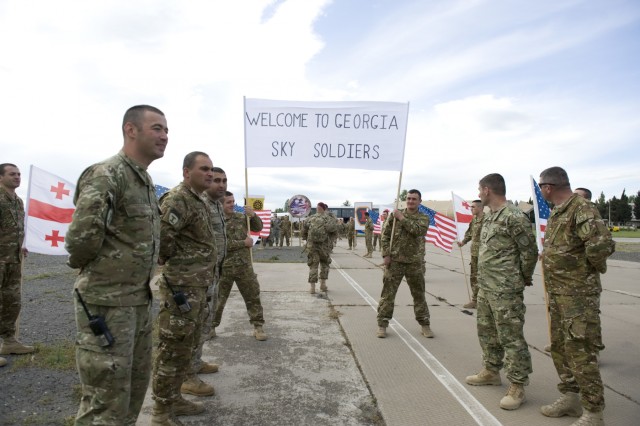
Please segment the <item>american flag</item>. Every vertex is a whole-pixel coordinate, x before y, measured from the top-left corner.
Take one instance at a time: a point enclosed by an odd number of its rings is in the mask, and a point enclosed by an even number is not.
[[[256,237],[267,238],[270,233],[270,219],[272,214],[270,210],[254,210],[263,223],[263,227],[261,231],[257,232],[251,232],[251,235]],[[245,212],[244,206],[240,206],[236,204],[234,206],[234,212],[243,213]]]
[[[159,185],[155,185],[155,192],[158,199],[165,193],[169,191],[169,188]]]
[[[419,204],[419,211],[429,217],[430,225],[424,240],[431,243],[447,252],[451,252],[453,243],[456,239],[457,235],[456,225],[453,220],[429,208]]]
[[[381,233],[381,229],[380,214],[372,209],[368,209],[367,211],[374,225],[374,228],[373,233],[378,235]]]
[[[545,233],[548,219],[550,215],[550,210],[548,205],[542,196],[539,186],[531,175],[531,180],[536,228],[536,240],[539,252],[543,252],[543,246]]]

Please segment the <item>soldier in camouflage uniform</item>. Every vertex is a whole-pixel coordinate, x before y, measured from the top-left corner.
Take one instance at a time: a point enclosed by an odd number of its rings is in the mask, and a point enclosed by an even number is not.
[[[74,294],[76,329],[76,362],[82,387],[80,406],[75,419],[75,425],[135,425],[148,386],[151,368],[152,340],[151,299],[150,279],[154,276],[158,258],[160,227],[159,209],[154,185],[146,169],[154,160],[163,157],[168,140],[166,119],[161,111],[154,107],[143,105],[130,108],[125,114],[123,124],[124,146],[118,154],[85,170],[79,178],[74,198],[76,208],[65,238],[65,248],[69,252],[68,265],[80,271],[74,286],[86,303],[91,314],[103,316],[115,342],[110,345],[102,334],[97,336],[91,330],[87,316]]]
[[[365,240],[367,252],[363,257],[368,258],[372,258],[373,247],[372,240],[373,236],[373,232],[374,226],[371,218],[368,212],[365,212],[365,223],[364,227],[365,235]]]
[[[480,373],[467,377],[466,382],[471,385],[501,385],[499,370],[504,366],[509,380],[511,384],[506,395],[500,400],[500,407],[507,410],[517,409],[525,400],[524,385],[528,384],[528,376],[532,372],[531,357],[523,332],[526,308],[524,304],[524,287],[532,285],[532,278],[536,263],[538,252],[531,223],[521,211],[506,200],[506,186],[503,176],[493,173],[482,178],[479,183],[479,197],[484,205],[490,207],[491,211],[484,219],[481,232],[478,264],[479,268],[479,290],[477,298],[477,331],[483,354],[483,368]]]
[[[290,241],[292,229],[292,222],[290,221],[288,216],[284,216],[280,224],[280,233],[279,246],[282,247],[285,239],[286,239],[286,244],[288,248],[290,245]]]
[[[602,290],[600,274],[607,271],[606,259],[615,251],[615,244],[609,231],[602,221],[595,206],[580,196],[572,193],[566,171],[559,167],[551,167],[540,174],[539,186],[543,197],[555,206],[548,220],[544,241],[543,260],[545,285],[548,293],[551,324],[551,355],[561,381],[557,388],[563,395],[554,403],[541,407],[541,412],[548,417],[581,416],[573,425],[603,425],[604,393],[597,357],[602,346],[600,316],[600,294]]]
[[[379,218],[379,229],[376,233],[375,227],[374,226],[373,243],[373,249],[375,251],[377,245],[380,250],[381,248],[381,238],[382,228],[388,216],[389,209],[385,209]]]
[[[386,338],[386,329],[393,316],[396,294],[403,278],[405,277],[413,299],[415,319],[421,326],[421,333],[428,338],[433,338],[434,334],[430,328],[430,315],[425,296],[425,272],[424,268],[425,242],[424,238],[429,226],[429,218],[418,211],[421,200],[421,193],[416,189],[411,189],[408,193],[406,201],[408,206],[404,211],[394,210],[382,233],[382,254],[385,267],[383,278],[383,287],[379,303],[377,317],[378,328],[377,337]]]
[[[472,242],[471,247],[470,274],[470,282],[472,290],[472,300],[463,306],[464,308],[471,309],[475,309],[477,306],[478,282],[478,258],[480,243],[480,236],[484,217],[482,201],[480,200],[474,200],[471,205],[471,209],[473,216],[473,218],[466,232],[462,241],[457,243],[460,248],[470,241]]]
[[[281,222],[279,218],[277,216],[275,212],[271,220],[270,234],[269,239],[270,239],[269,244],[270,247],[274,245],[277,247],[279,242],[280,236],[280,226]]]
[[[355,247],[355,238],[356,233],[355,228],[355,221],[353,217],[350,217],[348,222],[346,226],[346,231],[349,248],[352,251]]]
[[[212,225],[215,235],[217,254],[216,270],[215,270],[213,283],[209,288],[207,294],[207,309],[203,323],[199,344],[192,361],[191,377],[196,374],[208,374],[217,372],[219,369],[219,365],[201,360],[204,342],[211,338],[215,337],[215,330],[212,326],[218,292],[218,286],[223,263],[226,253],[226,240],[227,240],[222,202],[227,188],[228,179],[224,170],[218,167],[213,167],[213,182],[210,187],[205,190],[205,197],[212,211]],[[187,391],[189,386],[183,383]]]
[[[234,212],[235,198],[231,192],[226,192],[224,203],[224,210],[228,240],[228,254],[223,265],[223,270],[219,288],[219,293],[213,325],[214,329],[220,324],[223,311],[232,288],[235,282],[240,293],[244,300],[251,323],[254,327],[254,337],[261,342],[267,339],[262,327],[264,323],[263,310],[260,300],[260,286],[253,268],[250,251],[253,246],[253,240],[247,231],[247,216],[249,219],[251,232],[259,232],[263,227],[263,223],[250,206],[245,206],[245,214]]]
[[[329,274],[329,266],[331,262],[331,252],[333,248],[333,237],[337,230],[336,220],[327,212],[328,207],[325,203],[321,202],[317,204],[316,213],[308,218],[304,223],[302,230],[302,239],[307,240],[306,249],[308,252],[308,258],[309,274],[308,281],[310,285],[310,293],[315,295],[315,285],[320,279],[320,291],[327,291],[326,281]],[[318,277],[318,268],[320,268],[320,272]]]
[[[21,174],[16,165],[4,162],[0,167],[0,336],[2,343],[0,354],[24,354],[33,352],[35,347],[24,345],[16,339],[16,325],[21,307],[21,297],[22,265],[23,257],[27,255],[27,250],[22,248],[24,237],[24,219],[25,213],[23,203],[14,191],[21,184]],[[0,357],[0,366],[4,366],[7,362],[5,358]]]
[[[205,410],[202,404],[189,401],[181,397],[181,392],[201,396],[209,396],[215,393],[213,386],[204,382],[191,371],[192,359],[199,345],[202,328],[207,312],[207,293],[214,280],[214,274],[217,256],[211,209],[203,193],[213,182],[213,166],[208,154],[196,151],[186,155],[183,164],[183,182],[162,196],[160,202],[162,214],[159,264],[164,265],[162,276],[158,281],[160,293],[160,309],[158,317],[159,340],[153,373],[153,397],[155,401],[151,425],[169,425],[177,423],[172,416],[199,414]],[[179,299],[182,293],[188,303],[184,303]]]

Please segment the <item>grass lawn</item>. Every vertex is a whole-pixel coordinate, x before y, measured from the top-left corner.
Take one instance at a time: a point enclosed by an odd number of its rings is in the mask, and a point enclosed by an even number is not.
[[[639,238],[638,242],[640,242],[640,230],[619,230],[621,231],[612,232],[612,236],[615,238]]]

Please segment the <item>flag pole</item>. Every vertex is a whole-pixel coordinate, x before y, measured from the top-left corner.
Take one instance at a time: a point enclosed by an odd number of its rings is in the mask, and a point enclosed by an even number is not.
[[[399,200],[402,177],[402,169],[399,174],[399,178],[397,191],[396,198],[396,204],[395,209],[397,210],[399,206],[400,198]],[[389,244],[389,249],[391,249],[393,243],[393,239],[396,223],[395,215],[394,218],[392,226],[391,236]]]
[[[460,253],[461,257],[462,265],[465,281],[465,286],[467,290],[469,298],[469,300],[473,300],[472,299],[470,291],[470,282],[467,275],[466,270],[464,258],[462,248],[459,246]]]
[[[453,215],[456,226],[456,245],[458,245],[460,251],[462,265],[465,281],[465,286],[467,289],[469,300],[472,300],[470,289],[471,286],[470,281],[467,276],[462,247],[457,244],[459,236],[458,224],[458,220],[456,212],[456,209],[453,190],[451,193],[452,197],[452,201]]]
[[[247,155],[247,143],[246,118],[243,117],[244,138],[245,152],[245,207],[247,204],[249,199],[248,184],[248,178]],[[247,236],[251,238],[250,221],[250,217],[246,213],[246,207],[245,212],[247,227]],[[253,246],[249,249],[250,257],[250,262],[253,267]],[[246,96],[243,96],[243,107],[246,115]],[[265,242],[261,240],[261,245]]]

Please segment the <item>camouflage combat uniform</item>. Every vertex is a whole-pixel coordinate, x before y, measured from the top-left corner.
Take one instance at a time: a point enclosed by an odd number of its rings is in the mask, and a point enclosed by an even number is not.
[[[346,225],[347,229],[346,231],[348,243],[350,249],[355,247],[355,221],[349,221]]]
[[[16,332],[16,323],[21,308],[22,256],[21,248],[24,240],[24,220],[25,214],[23,202],[16,194],[10,194],[4,187],[0,186],[0,319],[0,339],[14,337]]]
[[[180,398],[180,388],[190,370],[193,353],[199,345],[204,321],[207,314],[207,293],[214,280],[214,274],[217,257],[215,235],[212,224],[212,213],[207,200],[183,183],[164,194],[160,201],[162,213],[161,228],[160,261],[164,263],[163,273],[158,282],[160,293],[160,309],[158,317],[159,335],[159,343],[153,371],[153,398],[157,403],[169,405],[174,403]],[[188,312],[181,311],[174,300],[171,290],[184,293],[191,308]]]
[[[462,243],[465,244],[471,241],[471,246],[470,250],[471,254],[470,267],[470,282],[472,290],[472,301],[477,301],[478,289],[478,257],[480,245],[480,236],[482,228],[482,224],[484,217],[484,213],[480,216],[474,216],[464,236]]]
[[[151,369],[152,335],[150,281],[154,274],[158,259],[160,224],[158,204],[153,181],[144,168],[121,152],[115,156],[88,168],[80,176],[74,197],[75,211],[65,238],[65,248],[69,253],[68,266],[81,269],[74,285],[85,301],[91,314],[103,316],[116,343],[108,347],[103,336],[95,336],[89,326],[87,317],[75,295],[73,295],[77,328],[76,343],[76,361],[82,386],[82,395],[75,425],[109,424],[114,425],[135,424],[147,390]]]
[[[378,232],[375,231],[375,227],[374,226],[373,237],[373,241],[372,245],[374,250],[376,250],[376,246],[378,246],[378,248],[381,248],[381,232],[384,221],[380,217],[379,219],[379,223],[380,227]]]
[[[419,212],[411,213],[405,210],[403,221],[396,221],[394,216],[389,217],[386,225],[383,229],[381,239],[383,257],[391,256],[391,264],[385,268],[383,278],[383,287],[377,312],[378,327],[386,327],[393,316],[396,293],[404,276],[406,278],[414,303],[414,310],[415,318],[420,325],[430,325],[430,315],[425,296],[425,278],[424,259],[426,250],[424,238],[429,226],[429,217]],[[393,232],[393,245],[390,245]]]
[[[513,205],[508,204],[498,210],[485,215],[481,232],[478,264],[479,268],[477,306],[477,331],[483,354],[483,364],[487,370],[498,372],[504,365],[508,380],[516,384],[528,384],[528,375],[532,372],[531,357],[523,332],[526,310],[523,293],[525,285],[531,282],[537,259],[538,252],[531,224],[525,215]]]
[[[223,265],[222,274],[219,285],[219,291],[213,327],[217,327],[221,321],[222,314],[233,285],[235,281],[239,291],[245,302],[250,319],[250,323],[254,325],[264,325],[263,310],[260,300],[260,290],[259,283],[253,269],[250,252],[251,248],[245,247],[245,241],[247,237],[247,218],[245,214],[239,213],[234,213],[226,219],[226,229],[228,237],[228,253]],[[260,218],[254,214],[250,219],[250,230],[256,232],[262,230],[263,224]]]
[[[309,273],[308,282],[314,284],[318,282],[318,279],[323,280],[328,279],[329,271],[331,260],[330,256],[333,248],[333,240],[334,236],[337,232],[337,224],[335,218],[327,213],[322,214],[315,214],[309,217],[304,223],[302,231],[302,238],[307,240],[306,249],[308,253],[308,259],[307,264],[309,267]],[[322,229],[325,236],[324,241],[309,241],[309,235],[315,227]],[[318,268],[320,269],[319,275]]]
[[[568,200],[554,208],[549,218],[545,234],[543,263],[545,284],[549,297],[551,324],[551,355],[561,381],[558,388],[562,394],[569,392],[579,393],[583,407],[592,412],[602,411],[605,407],[603,388],[597,358],[599,351],[602,347],[600,317],[600,294],[602,289],[599,275],[607,270],[606,260],[614,252],[615,244],[594,205],[577,195],[573,195]]]
[[[365,240],[367,252],[367,254],[369,254],[373,252],[373,246],[372,242],[374,225],[370,217],[368,217],[365,222],[364,228],[365,234]]]
[[[227,235],[222,203],[218,200],[215,201],[204,195],[208,202],[211,209],[212,226],[215,236],[217,255],[216,267],[212,284],[208,289],[207,294],[207,306],[202,326],[199,344],[193,356],[191,374],[195,374],[199,371],[203,364],[202,359],[202,354],[204,342],[208,340],[213,327],[213,323],[215,316],[215,309],[217,302],[219,291],[220,276],[227,249]]]
[[[276,217],[277,218],[272,218],[271,222],[269,247],[270,246],[276,245],[277,247],[280,237],[280,223],[281,223],[280,219]]]
[[[292,224],[287,215],[282,220],[280,224],[280,233],[279,246],[282,247],[285,239],[286,239],[286,243],[287,247],[290,246],[290,241],[292,228]]]

